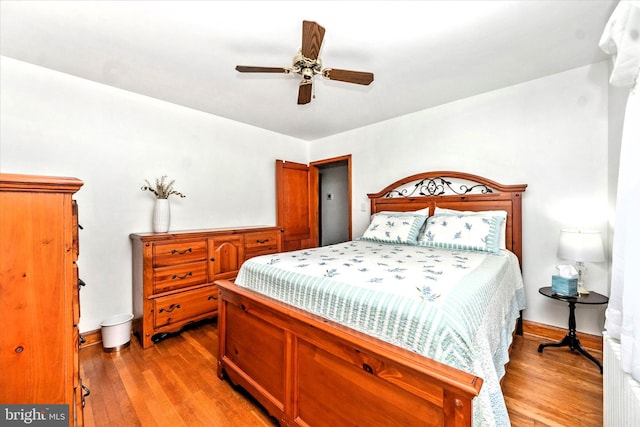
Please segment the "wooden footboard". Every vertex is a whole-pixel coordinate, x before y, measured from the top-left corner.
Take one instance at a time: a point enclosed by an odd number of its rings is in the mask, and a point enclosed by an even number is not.
[[[415,426],[470,426],[472,422],[472,399],[479,393],[483,380],[477,377],[323,319],[236,285],[227,280],[215,281],[219,288],[219,311],[218,315],[219,341],[218,376],[222,379],[226,375],[231,382],[244,388],[262,404],[284,426],[297,425],[304,426],[381,425]]]

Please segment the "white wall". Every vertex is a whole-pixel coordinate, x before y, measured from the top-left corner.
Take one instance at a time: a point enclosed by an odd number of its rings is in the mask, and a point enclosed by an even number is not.
[[[608,194],[608,69],[605,61],[597,64],[576,69],[436,107],[313,142],[310,148],[311,161],[352,154],[353,192],[353,237],[361,235],[369,221],[369,204],[365,194],[379,191],[393,181],[412,174],[432,170],[449,170],[470,172],[506,184],[529,184],[523,199],[523,269],[528,305],[524,319],[563,327],[567,327],[568,309],[566,304],[548,299],[537,293],[540,287],[549,286],[557,264],[571,262],[555,258],[560,228],[573,227],[593,228],[602,231],[607,246]],[[579,306],[576,314],[578,330],[600,335],[604,321],[604,307]],[[589,289],[608,295],[608,263],[590,264],[586,282]]]
[[[139,191],[145,180],[168,174],[187,198],[172,198],[172,230],[275,223],[274,158],[303,162],[352,154],[353,190],[353,231],[356,238],[367,228],[369,204],[365,193],[376,192],[398,178],[429,170],[459,170],[482,175],[506,184],[529,184],[524,196],[524,275],[528,301],[525,319],[566,327],[567,306],[538,295],[537,288],[549,285],[556,264],[565,262],[555,257],[559,229],[576,225],[598,229],[607,236],[608,206],[615,155],[608,152],[607,66],[604,62],[476,96],[309,143],[2,57],[0,73],[0,172],[77,176],[86,183],[77,195],[80,208],[81,238],[80,275],[89,285],[82,293],[81,332],[98,329],[100,320],[110,315],[131,310],[131,252],[128,234],[150,230],[153,201],[150,193]],[[578,330],[599,334],[603,327],[604,307],[580,307],[577,312]],[[608,263],[590,265],[587,281],[589,288],[608,295]]]
[[[79,272],[87,287],[81,291],[81,332],[98,329],[100,320],[115,314],[131,311],[131,258],[130,233],[151,231],[151,216],[154,200],[152,193],[140,191],[145,179],[152,180],[164,174],[176,180],[176,189],[187,195],[186,199],[171,198],[172,230],[275,224],[275,158],[301,162],[308,161],[308,143],[225,119],[2,57],[0,73],[0,172],[74,176],[84,181],[84,185],[76,196],[79,206],[79,222],[85,228],[80,233]]]

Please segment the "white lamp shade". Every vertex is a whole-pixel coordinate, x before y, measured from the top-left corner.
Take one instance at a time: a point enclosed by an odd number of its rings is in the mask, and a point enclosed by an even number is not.
[[[558,257],[564,259],[572,260],[582,262],[601,262],[605,260],[602,239],[599,231],[569,230],[561,230],[558,248]]]

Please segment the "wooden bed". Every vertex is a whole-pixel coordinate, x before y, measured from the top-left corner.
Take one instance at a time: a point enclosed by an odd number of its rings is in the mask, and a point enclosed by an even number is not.
[[[216,281],[219,288],[219,341],[218,376],[244,388],[261,403],[282,426],[399,425],[472,426],[472,400],[479,392],[484,381],[480,378],[353,330],[234,284],[227,280]],[[397,181],[375,194],[369,194],[372,214],[383,211],[412,211],[428,207],[432,215],[436,207],[472,211],[507,210],[506,247],[517,255],[522,266],[522,221],[521,198],[527,185],[503,185],[479,176],[459,172],[443,171],[418,174]]]

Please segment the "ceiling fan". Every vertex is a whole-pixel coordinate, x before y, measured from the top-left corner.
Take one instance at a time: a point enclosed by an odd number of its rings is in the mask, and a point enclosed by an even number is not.
[[[315,22],[309,21],[303,21],[302,36],[302,46],[298,53],[293,59],[293,63],[291,67],[270,67],[248,66],[238,65],[235,69],[240,72],[247,73],[281,73],[288,74],[295,73],[300,74],[303,78],[299,83],[298,104],[306,104],[310,102],[312,97],[312,86],[313,76],[320,73],[327,79],[363,85],[368,85],[374,80],[374,73],[331,68],[326,68],[322,69],[322,61],[318,56],[325,32],[324,28]]]

